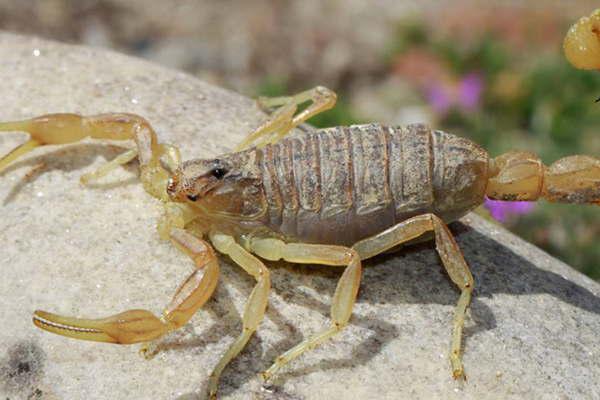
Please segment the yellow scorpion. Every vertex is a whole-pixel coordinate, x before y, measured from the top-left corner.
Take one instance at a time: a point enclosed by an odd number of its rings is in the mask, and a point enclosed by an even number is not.
[[[331,302],[331,325],[277,357],[273,365],[261,374],[267,381],[284,365],[340,332],[348,324],[360,285],[362,260],[424,238],[432,237],[445,270],[460,292],[452,326],[450,358],[454,378],[465,377],[461,356],[461,339],[465,315],[474,287],[473,277],[447,225],[481,204],[486,196],[493,199],[532,201],[542,198],[550,201],[600,204],[600,159],[581,155],[562,158],[547,167],[531,152],[515,151],[492,158],[472,141],[419,124],[399,128],[373,124],[328,128],[298,135],[288,135],[294,128],[316,114],[335,106],[336,94],[321,86],[293,96],[259,100],[264,107],[277,110],[232,152],[213,159],[199,159],[181,162],[177,147],[159,143],[151,125],[139,115],[113,113],[86,117],[74,114],[50,114],[22,121],[0,123],[0,131],[25,131],[31,139],[0,159],[0,172],[16,159],[40,145],[74,143],[84,138],[134,140],[137,145],[81,179],[83,183],[100,178],[118,166],[138,158],[141,182],[148,193],[164,203],[165,212],[157,227],[162,238],[168,239],[193,260],[196,268],[180,286],[160,317],[146,310],[130,310],[102,319],[71,318],[36,310],[32,320],[39,328],[71,338],[122,344],[145,343],[142,351],[149,357],[156,349],[152,341],[186,324],[216,289],[219,273],[218,259],[213,248],[229,257],[257,281],[243,312],[243,331],[218,362],[209,378],[210,397],[216,396],[219,378],[226,365],[242,350],[263,319],[271,286],[269,270],[260,259],[345,267]],[[298,105],[308,102],[309,106],[298,113]]]

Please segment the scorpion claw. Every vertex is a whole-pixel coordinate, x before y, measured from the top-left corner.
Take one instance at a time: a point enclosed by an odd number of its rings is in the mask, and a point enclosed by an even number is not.
[[[65,317],[44,311],[38,310],[33,313],[33,323],[38,327],[44,330],[61,335],[73,338],[105,342],[117,342],[113,337],[103,331],[100,327],[102,324],[97,320],[89,320]]]
[[[147,164],[151,161],[154,155],[153,148],[156,144],[156,135],[145,119],[132,114],[115,113],[90,116],[83,116],[76,114],[62,113],[60,114],[48,114],[29,119],[18,121],[0,122],[0,133],[9,132],[27,132],[31,138],[26,143],[16,148],[0,159],[0,173],[10,164],[38,146],[49,145],[58,145],[77,142],[87,137],[102,139],[120,140],[133,139],[142,143],[145,147],[127,151],[95,172],[84,176],[82,180],[84,184],[92,179],[96,179],[106,174],[119,165],[127,163],[137,156]],[[165,145],[165,151],[171,158],[178,157],[177,149]]]
[[[30,140],[14,149],[9,153],[0,159],[0,172],[6,168],[9,164],[35,148],[47,144],[63,144],[78,141],[87,135],[80,130],[82,117],[74,114],[50,114],[26,120],[18,121],[0,122],[0,132],[27,132],[30,136]]]
[[[34,312],[33,323],[41,329],[64,336],[84,340],[124,344],[128,344],[149,341],[162,335],[167,331],[167,326],[159,319],[150,312],[145,310],[130,310],[110,317],[98,319],[85,319],[66,317],[38,310]]]
[[[17,147],[1,158],[0,159],[0,173],[2,173],[10,164],[21,156],[29,152],[40,145],[37,141],[33,140],[29,140],[29,141]]]

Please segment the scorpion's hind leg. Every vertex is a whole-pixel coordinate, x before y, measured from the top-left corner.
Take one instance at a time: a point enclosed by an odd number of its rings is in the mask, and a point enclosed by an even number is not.
[[[345,269],[338,283],[333,298],[330,312],[332,321],[330,327],[300,343],[276,358],[272,366],[262,374],[265,381],[270,379],[279,369],[305,352],[326,341],[337,334],[348,324],[360,285],[362,270],[360,257],[355,250],[340,246],[296,243],[288,243],[275,239],[254,239],[250,244],[252,251],[261,257],[271,260],[283,259],[289,262],[329,265],[334,266],[345,266]]]
[[[171,239],[175,245],[188,255],[194,262],[196,268],[177,290],[173,298],[164,311],[160,318],[146,310],[130,310],[107,318],[97,319],[84,319],[65,317],[41,311],[35,311],[33,318],[34,324],[42,329],[65,336],[78,339],[123,344],[129,344],[149,341],[157,338],[184,325],[203,304],[209,299],[217,284],[219,272],[218,260],[210,245],[181,229],[172,229],[171,234]]]
[[[326,87],[318,86],[314,88],[297,94],[292,96],[268,98],[262,97],[258,99],[258,103],[261,108],[268,110],[279,107],[266,122],[253,131],[236,147],[235,151],[240,151],[252,146],[261,147],[267,144],[276,142],[297,126],[315,115],[330,109],[334,107],[337,97],[335,93]],[[299,113],[296,113],[298,106],[311,100],[311,104]]]
[[[468,266],[453,236],[442,220],[433,214],[424,214],[404,221],[376,235],[356,243],[353,247],[360,255],[362,260],[371,257],[386,251],[398,245],[419,237],[429,231],[433,231],[435,236],[436,249],[450,278],[460,289],[461,294],[455,309],[450,357],[454,378],[465,378],[461,357],[462,334],[466,312],[472,294],[474,282]]]

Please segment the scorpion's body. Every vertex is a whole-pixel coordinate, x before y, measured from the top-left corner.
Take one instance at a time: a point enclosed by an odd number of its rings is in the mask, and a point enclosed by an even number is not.
[[[288,362],[338,333],[348,324],[361,281],[361,261],[431,234],[443,266],[460,292],[454,315],[450,357],[454,378],[464,377],[460,351],[464,319],[475,281],[447,225],[480,204],[486,195],[494,199],[532,201],[542,197],[552,201],[600,204],[600,160],[587,156],[568,156],[547,167],[530,152],[510,152],[492,159],[474,142],[418,124],[401,127],[387,127],[377,124],[330,128],[283,138],[304,120],[335,105],[335,94],[323,86],[291,97],[263,100],[265,107],[280,107],[267,122],[251,133],[234,152],[212,159],[199,159],[181,163],[177,148],[159,143],[150,123],[135,114],[109,114],[87,117],[71,114],[52,114],[23,121],[0,123],[0,131],[27,131],[31,140],[0,159],[0,172],[21,155],[40,145],[74,142],[87,137],[111,139],[135,139],[136,146],[94,172],[83,176],[82,183],[103,176],[112,169],[137,157],[140,163],[141,181],[147,192],[165,203],[165,214],[159,224],[159,235],[170,240],[194,261],[196,268],[180,287],[159,318],[148,310],[131,310],[103,319],[71,318],[36,310],[33,323],[44,330],[79,339],[125,344],[150,341],[186,324],[214,292],[220,272],[214,249],[226,255],[257,281],[244,309],[242,332],[216,365],[209,379],[209,392],[215,396],[220,373],[243,348],[264,317],[270,289],[270,271],[259,258],[345,267],[332,299],[331,325],[282,354],[262,376],[267,379]],[[296,115],[297,105],[310,100],[314,102]],[[143,348],[147,356],[152,353],[148,344]]]
[[[221,157],[242,158],[236,164],[244,164],[249,174],[255,174],[262,183],[262,201],[252,201],[250,209],[261,203],[267,204],[258,219],[254,219],[250,229],[271,231],[295,242],[332,244],[348,246],[417,215],[434,213],[446,222],[454,221],[482,203],[486,188],[488,164],[488,153],[469,140],[418,124],[401,127],[388,127],[377,124],[334,127],[283,139],[276,143]]]

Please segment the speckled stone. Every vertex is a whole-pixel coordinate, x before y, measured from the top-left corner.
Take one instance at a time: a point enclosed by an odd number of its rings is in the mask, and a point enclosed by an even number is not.
[[[392,256],[379,257],[368,262],[351,325],[334,340],[309,353],[286,368],[272,386],[263,389],[257,376],[277,355],[327,324],[329,305],[340,269],[272,264],[273,289],[266,318],[244,352],[226,369],[221,382],[221,397],[235,399],[487,399],[510,398],[549,399],[600,398],[600,286],[549,255],[496,226],[470,215],[452,227],[476,279],[476,293],[466,331],[464,362],[469,379],[465,385],[452,381],[447,355],[453,307],[459,295],[443,271],[432,244],[424,244]],[[137,355],[138,346],[118,346],[71,340],[39,331],[31,324],[31,313],[39,308],[63,314],[88,317],[108,315],[131,308],[146,308],[159,313],[192,265],[188,259],[159,239],[154,226],[162,206],[143,191],[136,176],[135,164],[119,170],[92,188],[81,187],[77,179],[122,151],[127,144],[88,142],[40,149],[18,162],[0,177],[0,300],[0,399],[203,399],[209,372],[240,330],[240,314],[254,281],[225,259],[222,263],[222,279],[215,295],[184,329],[165,338],[164,351],[149,362]],[[250,100],[202,82],[184,74],[107,51],[63,45],[9,34],[0,34],[0,121],[53,112],[99,113],[117,110],[138,113],[151,120],[162,140],[180,145],[185,157],[207,157],[228,150],[264,118]],[[0,155],[24,140],[23,134],[0,134]]]

